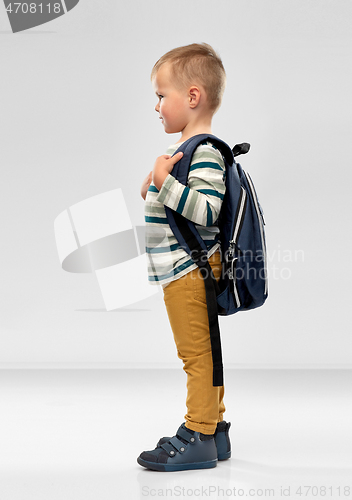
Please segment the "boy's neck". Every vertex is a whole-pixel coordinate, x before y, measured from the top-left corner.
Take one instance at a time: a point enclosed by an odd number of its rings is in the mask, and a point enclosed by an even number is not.
[[[183,142],[192,137],[199,134],[211,134],[212,136],[212,132],[211,128],[199,128],[198,130],[194,129],[191,131],[185,134],[183,132],[180,138],[175,144],[177,144]]]
[[[183,142],[192,137],[199,134],[212,134],[211,121],[212,120],[205,120],[207,121],[196,123],[198,124],[188,124],[182,132],[181,135],[180,139],[178,140],[176,144]]]

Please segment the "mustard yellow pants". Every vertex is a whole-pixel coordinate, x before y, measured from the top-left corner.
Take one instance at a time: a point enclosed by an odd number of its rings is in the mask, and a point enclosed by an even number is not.
[[[187,390],[185,424],[187,428],[206,434],[213,434],[216,429],[217,423],[223,420],[223,415],[225,408],[223,401],[224,393],[224,386],[218,387],[213,387],[213,377],[212,356],[204,282],[200,270],[197,268],[171,283],[164,289],[164,300],[177,349],[178,356],[183,362],[183,368],[187,375]],[[216,251],[209,259],[215,278],[219,280],[221,273],[220,251]]]

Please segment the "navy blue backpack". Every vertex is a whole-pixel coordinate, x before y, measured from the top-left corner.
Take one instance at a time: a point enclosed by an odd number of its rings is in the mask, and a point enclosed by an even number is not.
[[[267,263],[263,213],[251,178],[233,158],[248,152],[250,145],[246,143],[236,145],[232,150],[227,144],[213,135],[199,134],[182,143],[175,153],[182,151],[184,156],[175,164],[171,174],[182,184],[187,185],[189,170],[193,154],[199,144],[207,140],[216,146],[222,154],[226,168],[226,190],[220,214],[217,222],[220,230],[220,250],[222,266],[222,273],[219,282],[216,281],[207,258],[208,250],[194,223],[165,205],[165,209],[169,224],[180,245],[198,266],[204,279],[206,294],[213,363],[213,386],[223,386],[223,370],[218,315],[230,315],[240,311],[257,308],[264,303],[268,295]]]

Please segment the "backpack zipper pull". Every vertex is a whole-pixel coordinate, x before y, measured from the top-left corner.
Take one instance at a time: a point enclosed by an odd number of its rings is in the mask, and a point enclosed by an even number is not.
[[[229,263],[229,260],[233,258],[235,251],[235,244],[234,240],[230,240],[229,243],[228,253],[227,260]]]

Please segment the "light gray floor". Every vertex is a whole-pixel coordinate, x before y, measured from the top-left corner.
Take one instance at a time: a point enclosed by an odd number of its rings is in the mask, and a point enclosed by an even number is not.
[[[164,498],[237,498],[243,496],[254,498],[348,500],[352,498],[352,413],[351,388],[352,370],[225,370],[225,403],[227,408],[225,419],[231,421],[232,458],[209,470],[166,473],[148,471],[137,464],[136,459],[141,451],[153,448],[160,436],[174,434],[185,414],[185,373],[181,370],[0,370],[0,500],[66,500]]]

